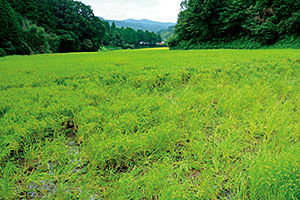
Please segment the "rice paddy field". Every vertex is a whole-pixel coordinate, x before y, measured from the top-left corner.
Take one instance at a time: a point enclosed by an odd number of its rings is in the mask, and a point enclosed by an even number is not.
[[[30,56],[12,56],[0,58],[0,199],[135,199],[148,200],[157,199],[300,199],[300,69],[300,50],[212,50],[170,51],[166,49],[146,49],[91,53],[49,54]]]

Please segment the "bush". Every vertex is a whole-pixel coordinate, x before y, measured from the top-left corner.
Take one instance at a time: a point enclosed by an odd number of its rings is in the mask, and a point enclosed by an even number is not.
[[[30,21],[26,20],[24,20],[23,25],[23,31],[25,39],[26,42],[33,52],[38,53],[45,53],[50,52],[50,48],[46,33],[44,29],[45,28],[40,27],[35,24],[31,24]]]
[[[135,45],[133,44],[129,45],[131,44],[125,44],[124,47],[124,49],[134,49],[135,47]]]
[[[82,51],[92,51],[93,49],[93,45],[91,40],[89,39],[84,39],[82,45]]]
[[[71,31],[62,31],[63,33],[64,34],[60,35],[60,42],[59,46],[58,51],[63,53],[66,52],[77,52],[81,50],[81,47],[79,39],[77,35]]]

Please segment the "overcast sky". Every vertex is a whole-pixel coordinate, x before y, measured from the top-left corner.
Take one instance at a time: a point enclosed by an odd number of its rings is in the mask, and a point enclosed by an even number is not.
[[[180,4],[182,0],[80,0],[84,3],[91,6],[93,10],[95,15],[102,17],[105,19],[119,20],[128,19],[147,19],[162,22],[177,22],[177,18],[180,8]]]

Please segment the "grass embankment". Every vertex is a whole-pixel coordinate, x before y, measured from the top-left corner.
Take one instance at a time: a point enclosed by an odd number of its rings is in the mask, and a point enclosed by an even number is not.
[[[108,52],[5,57],[0,60],[0,197],[8,199],[22,197],[29,199],[44,197],[62,199],[198,199],[300,199],[300,147],[299,143],[300,67],[300,50],[212,50],[190,51],[146,50]]]

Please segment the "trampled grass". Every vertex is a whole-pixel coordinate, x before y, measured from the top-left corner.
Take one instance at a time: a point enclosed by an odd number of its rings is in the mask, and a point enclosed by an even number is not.
[[[28,56],[13,56],[0,59],[0,198],[9,199],[32,199],[37,198],[56,199],[300,199],[300,147],[299,143],[300,69],[300,50],[204,50],[186,51],[152,50],[148,49],[93,53],[55,54]]]

